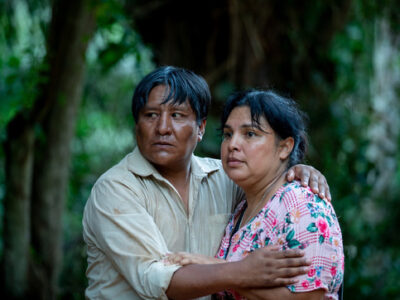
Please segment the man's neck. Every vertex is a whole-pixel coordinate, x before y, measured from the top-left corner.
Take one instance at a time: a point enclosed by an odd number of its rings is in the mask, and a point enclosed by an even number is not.
[[[188,211],[189,190],[190,184],[190,161],[186,166],[181,168],[167,169],[161,169],[156,167],[160,174],[172,184],[180,195],[182,201],[187,213]]]

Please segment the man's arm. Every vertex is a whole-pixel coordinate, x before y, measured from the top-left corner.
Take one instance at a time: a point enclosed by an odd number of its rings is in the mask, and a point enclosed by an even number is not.
[[[300,180],[301,184],[304,186],[309,186],[315,194],[318,194],[321,198],[325,198],[331,202],[331,196],[329,186],[325,177],[323,174],[313,167],[307,165],[299,164],[290,168],[287,173],[286,179],[290,182],[296,179]]]
[[[284,287],[268,289],[249,289],[235,290],[247,299],[252,300],[273,300],[277,299],[290,300],[324,300],[325,291],[322,289],[320,289],[308,292],[297,292],[299,293],[290,292],[288,288]]]
[[[154,220],[148,213],[140,195],[136,194],[120,181],[105,179],[97,183],[93,189],[85,209],[83,224],[84,224],[84,235],[89,248],[95,248],[99,258],[90,259],[93,264],[88,266],[88,280],[105,280],[106,277],[97,275],[105,270],[98,266],[102,259],[106,267],[110,268],[107,274],[112,279],[112,272],[118,273],[121,280],[125,280],[141,299],[167,299],[165,292],[172,276],[179,266],[165,266],[161,261],[163,255],[169,251],[165,241]],[[94,282],[95,286],[101,282]]]
[[[227,289],[261,288],[274,287],[293,284],[297,281],[294,276],[307,273],[308,269],[306,266],[310,263],[304,259],[302,251],[296,250],[281,251],[271,250],[271,247],[266,247],[255,251],[242,260],[237,262],[230,262],[204,265],[198,264],[193,264],[185,266],[176,271],[173,276],[167,292],[168,297],[174,299],[185,299],[198,297],[207,295]]]

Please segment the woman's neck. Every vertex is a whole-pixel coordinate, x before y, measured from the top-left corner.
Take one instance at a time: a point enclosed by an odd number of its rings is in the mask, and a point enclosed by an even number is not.
[[[247,207],[245,212],[243,218],[242,224],[245,224],[258,214],[258,213],[266,204],[270,199],[276,192],[286,181],[285,177],[286,171],[284,170],[279,172],[277,172],[276,176],[269,180],[267,184],[264,184],[262,188],[254,189],[256,188],[250,189],[243,189],[246,195]]]

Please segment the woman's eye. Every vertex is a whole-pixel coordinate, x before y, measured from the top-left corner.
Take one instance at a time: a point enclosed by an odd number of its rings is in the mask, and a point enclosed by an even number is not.
[[[247,131],[249,132],[246,132],[246,136],[249,137],[254,137],[256,135],[255,132],[251,131]]]
[[[230,138],[232,135],[230,132],[223,132],[222,136],[224,140],[225,139]]]

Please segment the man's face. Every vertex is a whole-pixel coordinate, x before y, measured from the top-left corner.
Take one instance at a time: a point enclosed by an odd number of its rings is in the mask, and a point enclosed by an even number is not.
[[[191,156],[197,144],[201,139],[204,132],[206,121],[202,121],[199,126],[196,120],[196,116],[188,101],[181,104],[172,105],[171,101],[163,104],[162,103],[168,94],[168,90],[164,85],[160,85],[153,88],[150,93],[146,105],[141,109],[136,127],[136,136],[137,144],[143,156],[154,165],[161,174],[165,171],[175,171],[184,170],[181,168],[188,168]]]

